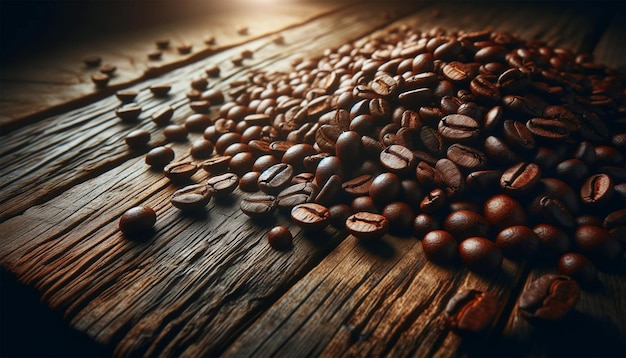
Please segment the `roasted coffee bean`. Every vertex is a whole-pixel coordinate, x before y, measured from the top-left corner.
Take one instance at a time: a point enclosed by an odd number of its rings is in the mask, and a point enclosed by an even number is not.
[[[557,176],[570,183],[577,186],[580,182],[586,179],[589,173],[589,169],[587,165],[582,161],[578,159],[572,158],[573,159],[568,159],[558,163],[555,169]]]
[[[294,174],[294,169],[292,165],[284,163],[278,163],[263,171],[259,177],[258,184],[259,189],[265,193],[272,195],[276,195],[289,185]]]
[[[482,206],[481,206],[474,202],[466,201],[456,201],[449,203],[448,208],[448,209],[451,213],[452,212],[460,210],[466,210],[471,211],[478,214],[479,215],[481,215],[482,211]]]
[[[182,188],[174,192],[170,199],[170,203],[177,208],[184,211],[190,211],[203,209],[208,203],[211,197],[211,192],[208,186],[204,184],[194,184]]]
[[[472,93],[477,99],[481,103],[492,103],[499,102],[501,98],[501,94],[499,89],[497,85],[493,83],[483,76],[479,76],[470,81],[470,89]]]
[[[578,226],[574,233],[574,242],[578,251],[587,256],[596,262],[605,264],[613,262],[622,255],[623,251],[619,242],[610,235],[609,231],[604,228],[596,226]]]
[[[462,193],[464,190],[465,184],[465,180],[456,164],[452,161],[443,157],[442,159],[438,160],[435,166],[435,169],[439,174],[442,179],[443,184],[445,185],[446,193],[448,197]]]
[[[423,161],[418,163],[416,170],[416,178],[421,185],[426,188],[432,188],[442,186],[443,182],[438,171],[433,167],[427,163]]]
[[[352,131],[347,131],[340,134],[336,140],[335,149],[336,154],[342,163],[346,163],[346,165],[353,167],[359,164],[362,160],[363,144],[361,140],[361,136],[356,132]]]
[[[231,145],[237,143],[241,143],[241,134],[234,132],[229,132],[221,135],[215,142],[215,150],[217,154],[224,155],[225,150]]]
[[[446,319],[446,326],[450,329],[463,333],[478,334],[485,331],[492,325],[497,313],[499,304],[496,298],[493,294],[473,289],[465,290],[459,292],[447,303],[445,311]]]
[[[540,180],[540,187],[541,191],[550,197],[557,199],[564,204],[571,213],[575,215],[580,212],[579,198],[577,193],[567,184],[565,182],[555,178],[544,178]]]
[[[111,78],[111,76],[107,74],[103,73],[96,73],[92,75],[91,74],[91,79],[94,84],[99,88],[103,88],[107,86]]]
[[[116,114],[122,121],[129,122],[136,121],[141,113],[142,112],[142,108],[138,105],[134,104],[129,104],[127,105],[122,107],[116,110]]]
[[[318,185],[322,185],[327,182],[329,178],[333,175],[337,175],[342,179],[345,174],[343,169],[343,165],[340,159],[335,156],[329,156],[322,159],[317,166],[315,173],[315,181]]]
[[[152,115],[152,121],[156,124],[160,126],[168,124],[173,116],[174,110],[171,106],[165,106],[155,111]]]
[[[546,105],[544,101],[536,97],[527,96],[511,95],[507,95],[502,98],[502,102],[505,108],[516,114],[521,118],[527,118],[538,117],[542,115]]]
[[[251,171],[242,175],[239,181],[239,189],[244,192],[254,192],[258,191],[258,179],[261,173],[258,171]]]
[[[537,251],[539,244],[539,239],[533,230],[527,226],[517,225],[505,228],[497,234],[495,242],[496,246],[499,247],[505,257],[515,259],[532,258]]]
[[[113,76],[117,68],[116,66],[108,64],[106,64],[101,66],[100,66],[98,70],[102,73],[111,76]]]
[[[319,231],[324,229],[330,223],[330,213],[326,207],[315,203],[303,203],[293,207],[291,211],[291,218],[293,222],[305,230],[312,231]]]
[[[498,194],[489,198],[484,202],[483,209],[483,214],[486,221],[492,226],[499,230],[503,229],[510,226],[521,225],[525,225],[527,220],[525,211],[521,204],[516,200],[509,196],[504,194]]]
[[[308,156],[303,159],[303,163],[305,170],[309,171],[310,172],[315,172],[320,163],[323,159],[331,156],[330,154],[322,152],[323,153],[320,153]]]
[[[495,106],[488,110],[484,117],[483,129],[488,132],[490,132],[498,126],[502,118],[504,111],[501,106]]]
[[[527,126],[520,122],[511,120],[505,120],[503,124],[503,131],[505,140],[509,144],[514,148],[519,150],[524,151],[532,150],[535,146],[535,140],[533,135],[530,131]]]
[[[281,160],[281,162],[289,164],[293,166],[296,172],[304,170],[303,161],[306,156],[317,154],[317,152],[312,145],[303,143],[299,143],[292,146],[286,151]]]
[[[532,118],[526,122],[526,126],[529,130],[535,137],[540,138],[547,141],[559,141],[567,139],[569,136],[569,132],[566,126],[560,122],[555,120],[550,119],[538,118]]]
[[[283,154],[291,147],[295,144],[287,141],[274,141],[269,144],[269,148],[272,155],[278,159],[283,159],[281,158],[285,155]]]
[[[370,84],[370,86],[374,92],[383,97],[392,97],[398,94],[399,89],[399,85],[397,81],[391,76],[382,72],[381,74],[377,75],[374,79]]]
[[[257,218],[266,218],[272,214],[276,209],[277,205],[276,202],[276,198],[272,196],[264,194],[253,194],[243,198],[240,203],[240,209],[248,216],[254,219]]]
[[[308,182],[314,182],[315,176],[313,173],[307,172],[305,172],[301,173],[295,174],[291,181],[291,184],[303,183]]]
[[[548,224],[540,224],[533,227],[533,231],[537,236],[539,240],[539,246],[542,250],[541,251],[543,256],[553,257],[557,257],[570,250],[571,243],[567,233],[558,227]]]
[[[605,229],[610,230],[614,229],[618,227],[626,227],[626,208],[622,208],[624,209],[619,209],[608,214],[603,220],[602,225]]]
[[[495,188],[499,188],[499,182],[501,175],[500,171],[494,170],[483,170],[481,171],[475,171],[470,173],[466,178],[466,182],[468,189],[473,190],[480,192],[493,192]]]
[[[374,178],[370,186],[369,195],[376,204],[381,206],[392,202],[397,198],[401,191],[401,182],[399,177],[392,173],[383,173]]]
[[[471,270],[480,273],[492,273],[499,270],[503,260],[503,255],[499,248],[491,241],[483,237],[469,237],[461,242],[459,245],[459,251],[460,257],[464,264]]]
[[[188,133],[186,127],[179,125],[174,124],[166,126],[163,130],[163,134],[168,141],[175,142],[182,142],[187,140],[187,135]]]
[[[125,142],[129,148],[134,149],[144,149],[148,146],[151,136],[149,131],[143,129],[139,129],[131,132],[125,137]]]
[[[330,225],[336,228],[341,230],[345,229],[345,224],[348,217],[353,214],[353,212],[350,206],[344,203],[340,203],[329,207],[330,219]]]
[[[129,103],[135,100],[135,99],[138,94],[138,92],[134,90],[121,90],[116,92],[116,97],[123,103]]]
[[[372,183],[374,179],[374,176],[367,174],[365,174],[352,179],[343,183],[342,186],[343,190],[348,194],[353,197],[368,195]]]
[[[251,170],[253,166],[255,159],[254,155],[250,152],[240,152],[233,155],[229,163],[229,167],[232,172],[239,176],[243,175]]]
[[[156,212],[151,207],[145,206],[138,206],[129,209],[123,213],[119,221],[119,228],[125,235],[132,236],[139,236],[148,234],[152,231],[157,218]]]
[[[222,198],[227,196],[234,191],[237,187],[239,183],[239,177],[234,173],[225,173],[223,174],[219,174],[211,177],[207,180],[207,184],[211,191],[213,196],[217,198]]]
[[[425,213],[431,214],[437,211],[442,208],[444,204],[446,199],[446,195],[444,190],[440,188],[436,188],[427,194],[420,203],[420,209]]]
[[[612,198],[614,191],[614,185],[611,177],[605,174],[597,174],[588,178],[582,185],[580,191],[580,196],[584,204],[591,205],[600,205],[605,204]]]
[[[208,127],[212,124],[212,120],[209,115],[200,113],[196,113],[186,118],[184,124],[186,129],[190,132],[201,133]]]
[[[338,202],[339,195],[341,194],[342,188],[342,179],[337,175],[331,175],[328,179],[322,186],[317,196],[315,197],[314,202],[328,207]]]
[[[424,213],[420,213],[414,218],[413,227],[413,232],[416,238],[421,239],[428,233],[431,231],[438,230],[440,229],[440,225],[438,220],[433,216]],[[455,242],[455,250],[456,248],[456,240]]]
[[[345,226],[347,231],[358,239],[368,241],[379,239],[387,233],[389,228],[389,224],[387,219],[381,215],[369,212],[358,212],[346,218]]]
[[[478,67],[473,66],[462,62],[453,61],[453,62],[446,63],[442,69],[442,73],[445,78],[454,83],[466,83],[470,81],[474,77],[475,77],[478,71]]]
[[[455,238],[449,233],[443,230],[434,229],[424,234],[421,243],[422,241],[422,248],[426,257],[432,262],[443,265],[452,263],[458,256],[458,244]]]
[[[167,84],[158,84],[156,85],[151,85],[149,88],[152,93],[155,97],[166,97],[171,89],[171,85]]]
[[[443,138],[453,142],[470,142],[477,138],[480,132],[479,124],[472,118],[468,116],[460,114],[451,114],[442,118],[438,125],[438,132]]]
[[[444,147],[443,138],[437,131],[437,130],[429,126],[423,126],[419,133],[419,138],[425,149],[434,154],[439,154],[444,151]]]
[[[221,174],[225,172],[228,168],[230,162],[232,158],[231,156],[216,156],[212,158],[205,161],[201,163],[202,169],[213,175]]]
[[[224,103],[224,95],[221,90],[213,88],[205,90],[202,94],[200,98],[203,100],[209,101],[212,105],[218,105]],[[225,117],[227,115],[225,114],[221,116]]]
[[[168,147],[160,146],[152,149],[146,154],[145,159],[145,163],[156,169],[161,169],[169,163],[174,159],[175,155],[174,151]]]
[[[541,320],[554,321],[562,319],[573,308],[577,301],[580,293],[580,289],[577,282],[566,276],[554,274],[545,274],[534,281],[522,291],[518,304],[519,310],[525,318],[533,320]]]
[[[188,43],[182,43],[177,46],[177,50],[179,54],[184,55],[182,54],[187,54],[191,53],[192,49],[192,45]]]
[[[453,144],[448,147],[446,155],[448,159],[449,159],[461,168],[468,170],[478,170],[486,166],[487,162],[487,158],[484,153],[472,147],[467,146],[460,144]]]
[[[382,209],[381,214],[389,221],[389,233],[400,236],[407,236],[412,232],[414,219],[415,215],[412,208],[407,203],[397,201],[388,204]]]
[[[351,208],[353,212],[368,212],[380,214],[380,209],[376,205],[370,196],[361,196],[354,198],[350,204]]]
[[[100,66],[101,62],[102,62],[102,58],[99,56],[93,55],[92,55],[85,57],[83,60],[84,64],[88,67],[96,67]]]
[[[252,155],[252,150],[248,144],[244,143],[234,143],[230,145],[224,150],[224,151],[223,155],[228,156],[234,157],[236,154],[245,153],[251,153]],[[256,157],[253,155],[253,157],[254,157],[256,162]]]
[[[293,237],[291,233],[287,227],[280,225],[272,228],[268,233],[268,242],[272,248],[281,251],[285,251],[290,249],[293,245]]]
[[[302,183],[293,184],[281,191],[276,198],[278,207],[281,208],[290,209],[295,206],[304,203],[313,202],[320,190],[318,186],[311,182],[300,182]]]
[[[610,146],[603,145],[595,146],[594,150],[597,161],[600,164],[608,165],[617,166],[623,165],[624,159],[624,155],[618,150]]]
[[[190,151],[191,156],[197,159],[204,159],[209,158],[213,154],[214,146],[212,142],[205,139],[199,139],[192,142],[192,145]]]
[[[561,256],[558,262],[558,272],[562,275],[568,276],[572,278],[584,287],[591,287],[597,283],[598,277],[595,265],[584,255],[577,253],[570,252]]]
[[[149,60],[154,61],[160,60],[162,56],[162,51],[158,50],[153,50],[148,53],[147,56]]]
[[[178,162],[170,163],[164,167],[164,173],[166,177],[173,181],[181,182],[189,180],[193,174],[197,172],[198,168],[196,164],[190,161],[180,161]]]
[[[485,237],[489,232],[489,227],[485,219],[478,213],[468,210],[457,210],[447,215],[443,222],[443,229],[453,235],[457,240],[461,241],[469,237],[476,236]]]
[[[494,136],[488,136],[484,142],[485,153],[489,156],[489,158],[501,164],[510,165],[514,163],[519,162],[519,159],[515,152],[508,146],[508,144],[499,138]]]
[[[192,101],[189,103],[190,109],[196,113],[203,114],[204,114],[209,112],[211,104],[209,101],[203,100],[197,100],[196,101]]]
[[[575,221],[577,226],[584,226],[588,225],[597,226],[602,226],[602,222],[601,219],[593,215],[588,214],[586,215],[582,215],[578,217],[576,217]]]
[[[419,88],[401,92],[398,96],[398,101],[404,106],[409,109],[417,110],[422,106],[427,106],[432,102],[434,98],[434,94],[432,89],[428,88]]]
[[[413,171],[417,165],[417,160],[412,151],[405,147],[400,145],[391,145],[384,149],[380,154],[380,161],[382,165],[395,174],[401,175]]]
[[[537,164],[521,162],[505,170],[500,179],[500,186],[509,193],[516,195],[527,193],[534,189],[541,178],[541,170]]]

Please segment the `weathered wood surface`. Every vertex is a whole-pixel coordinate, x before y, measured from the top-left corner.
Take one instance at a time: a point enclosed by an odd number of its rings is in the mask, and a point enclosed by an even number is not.
[[[345,3],[299,1],[287,2],[261,2],[249,1],[244,5],[201,1],[181,4],[196,8],[197,15],[178,20],[175,24],[168,23],[152,25],[129,33],[101,34],[89,39],[76,39],[68,38],[67,42],[44,57],[36,56],[7,64],[0,73],[2,97],[0,104],[0,132],[12,130],[21,125],[89,103],[136,83],[244,43],[295,26],[340,9]],[[100,89],[93,84],[91,75],[98,72],[98,68],[87,68],[82,59],[91,55],[100,55],[104,64],[116,65],[117,70],[106,88]],[[149,60],[148,53],[156,49],[155,40],[170,38],[170,47],[164,50],[160,60]],[[190,54],[179,54],[177,48],[183,42],[193,46]],[[206,44],[205,39],[210,35],[215,37],[215,44]],[[241,25],[249,28],[246,34],[240,34],[237,30]]]
[[[150,114],[165,103],[176,107],[174,122],[180,123],[190,114],[184,94],[190,81],[210,63],[220,63],[223,77],[212,85],[223,88],[252,68],[287,70],[291,58],[317,55],[323,50],[369,34],[400,15],[411,14],[400,21],[426,31],[436,25],[450,30],[492,28],[516,32],[525,38],[535,38],[575,50],[594,51],[585,38],[600,22],[602,10],[593,15],[567,11],[557,18],[550,17],[551,4],[523,8],[504,19],[500,15],[508,6],[475,7],[457,3],[450,5],[345,8],[283,32],[286,44],[280,47],[262,37],[133,87],[142,90],[138,101],[143,107],[142,121],[131,128],[114,117],[117,99],[108,97],[86,107],[20,129],[2,138],[0,204],[0,262],[23,282],[37,288],[48,305],[64,312],[71,325],[114,349],[116,355],[248,355],[453,356],[464,352],[466,341],[442,328],[441,314],[447,300],[460,289],[467,287],[489,290],[501,299],[500,315],[491,335],[526,349],[525,353],[556,355],[559,345],[568,343],[564,335],[556,346],[544,338],[545,334],[518,318],[513,304],[520,289],[543,271],[534,269],[528,276],[524,265],[506,261],[502,271],[492,276],[478,276],[461,267],[441,268],[425,260],[418,240],[388,236],[377,246],[364,245],[344,233],[329,229],[321,236],[306,235],[280,215],[276,222],[288,225],[295,235],[295,248],[286,254],[270,249],[264,237],[267,229],[251,222],[238,210],[239,191],[226,201],[212,201],[203,215],[185,216],[169,206],[168,197],[177,188],[157,173],[147,169],[141,154],[127,151],[122,137],[132,129],[149,128],[153,145],[165,143],[160,130],[148,120]],[[623,275],[602,273],[602,290],[584,293],[576,309],[593,330],[602,327],[610,335],[624,337],[626,285]],[[154,206],[159,218],[154,236],[143,242],[128,241],[117,229],[117,220],[124,210],[139,203]],[[171,97],[161,100],[153,99],[146,87],[164,81],[173,84]],[[227,60],[245,48],[255,49],[255,56],[241,68],[234,68]],[[187,156],[188,143],[172,144],[179,158]],[[486,353],[489,349],[472,347],[468,351]],[[389,21],[379,15],[383,10],[392,16]],[[198,173],[193,179],[204,180],[205,173]],[[610,55],[596,49],[598,58]]]

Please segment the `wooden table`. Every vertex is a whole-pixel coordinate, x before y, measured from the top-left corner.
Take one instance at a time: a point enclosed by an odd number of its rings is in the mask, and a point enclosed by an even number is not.
[[[228,201],[211,201],[205,214],[184,215],[169,205],[169,197],[177,187],[145,165],[143,154],[127,150],[123,138],[131,129],[149,129],[153,146],[166,143],[161,131],[148,118],[154,111],[167,104],[175,108],[174,122],[181,123],[192,113],[185,96],[190,80],[201,75],[208,65],[219,64],[222,74],[209,85],[227,91],[230,84],[253,70],[288,71],[293,58],[319,56],[325,48],[333,48],[395,25],[406,24],[425,31],[439,25],[448,31],[490,29],[514,32],[526,39],[540,39],[552,45],[594,54],[597,61],[624,71],[626,67],[624,5],[618,2],[585,3],[407,2],[362,3],[287,1],[216,9],[197,4],[196,16],[153,25],[127,34],[101,34],[61,44],[55,51],[6,64],[1,72],[0,131],[0,264],[24,285],[35,288],[49,309],[62,313],[67,323],[117,356],[310,356],[598,355],[626,355],[626,280],[623,272],[600,272],[601,288],[583,292],[572,316],[562,325],[546,328],[532,326],[519,316],[515,304],[520,291],[542,273],[555,271],[554,267],[536,267],[505,260],[502,272],[485,277],[461,267],[445,268],[426,261],[419,240],[388,235],[380,245],[368,246],[342,231],[328,229],[316,236],[303,232],[282,215],[274,223],[288,225],[294,235],[294,248],[286,253],[271,249],[266,240],[267,227],[251,222],[239,209],[239,190]],[[489,290],[500,299],[499,315],[487,338],[465,339],[444,329],[441,318],[448,298],[462,288]],[[157,211],[156,235],[144,242],[124,238],[118,228],[118,218],[128,207],[147,204]],[[137,101],[143,108],[140,125],[120,123],[114,113],[120,102],[112,94],[123,87],[140,91]],[[81,59],[93,53],[119,68],[109,87],[98,91],[88,79],[94,71],[83,66]],[[160,37],[172,38],[172,46],[158,62],[146,58]],[[148,86],[166,82],[172,85],[171,95],[163,100],[151,97]],[[254,56],[238,68],[229,59],[247,49],[254,50]],[[192,54],[178,55],[174,46],[184,41],[193,44]],[[189,143],[171,144],[179,159],[188,155]],[[275,44],[271,37],[280,32],[285,43]],[[208,34],[215,35],[216,44],[203,43]],[[248,26],[248,34],[237,34],[237,26]],[[204,180],[207,173],[198,173],[193,179]]]

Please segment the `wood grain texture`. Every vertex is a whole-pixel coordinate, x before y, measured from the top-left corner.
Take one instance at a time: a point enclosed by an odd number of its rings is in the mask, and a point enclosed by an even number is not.
[[[441,268],[427,261],[416,238],[385,237],[381,243],[366,245],[343,232],[330,229],[319,235],[305,234],[282,215],[263,225],[249,221],[237,207],[242,194],[238,190],[227,200],[210,202],[205,213],[185,215],[170,206],[169,197],[178,187],[145,166],[141,153],[127,151],[122,139],[131,129],[146,128],[152,133],[152,146],[165,143],[161,130],[148,120],[151,113],[166,104],[176,107],[173,123],[182,123],[191,112],[185,94],[191,81],[209,64],[219,63],[223,76],[210,85],[224,89],[251,70],[289,70],[291,58],[318,56],[324,49],[367,36],[388,25],[408,24],[426,31],[437,25],[449,30],[490,28],[515,32],[526,39],[541,39],[551,44],[575,50],[585,47],[585,36],[598,24],[597,16],[566,10],[557,19],[549,15],[555,4],[536,4],[510,13],[510,3],[480,7],[462,3],[428,5],[412,4],[349,7],[283,31],[286,45],[276,46],[265,36],[216,53],[154,79],[146,80],[132,86],[141,92],[137,101],[145,109],[138,124],[124,125],[113,115],[119,101],[111,96],[75,110],[16,130],[3,138],[0,167],[0,263],[26,284],[37,288],[46,304],[64,313],[71,325],[103,344],[113,347],[117,356],[270,356],[318,355],[327,356],[447,356],[504,353],[512,355],[557,355],[570,336],[549,335],[550,330],[537,330],[519,318],[513,305],[521,288],[546,269],[533,270],[527,277],[527,266],[506,261],[501,271],[488,276],[476,275],[459,266]],[[442,312],[449,298],[464,287],[491,291],[501,299],[497,318],[488,340],[466,340],[442,327]],[[623,274],[604,273],[601,290],[584,293],[576,310],[591,329],[599,328],[609,336],[606,345],[617,345],[624,334],[626,284]],[[122,211],[135,205],[150,205],[159,214],[154,235],[141,241],[127,239],[116,228]],[[294,250],[284,253],[270,249],[265,236],[270,224],[288,224],[295,238]],[[152,98],[147,86],[165,82],[172,84],[172,95],[165,99]],[[228,60],[245,49],[254,49],[254,58],[235,68]],[[170,144],[180,159],[188,157],[189,142]],[[192,178],[199,183],[207,178],[201,171]],[[495,338],[501,339],[502,345],[484,347]],[[550,345],[546,336],[557,337],[557,344]],[[588,332],[585,326],[577,334]]]

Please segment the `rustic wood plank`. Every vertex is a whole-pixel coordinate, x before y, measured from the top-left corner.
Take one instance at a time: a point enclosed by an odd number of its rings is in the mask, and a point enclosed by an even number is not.
[[[3,146],[0,150],[0,175],[4,179],[0,185],[0,222],[21,212],[32,205],[46,201],[75,185],[100,174],[141,153],[129,151],[123,141],[125,135],[134,129],[148,129],[152,136],[151,144],[158,145],[166,143],[161,129],[149,120],[151,114],[162,106],[170,105],[176,109],[172,122],[182,124],[187,116],[192,114],[185,96],[191,80],[201,74],[209,64],[219,64],[221,71],[221,79],[214,80],[212,86],[227,91],[229,83],[255,69],[272,70],[289,68],[290,60],[296,57],[308,57],[319,54],[324,48],[338,46],[347,41],[357,38],[391,20],[379,16],[380,6],[360,11],[350,8],[335,12],[328,16],[284,32],[285,45],[275,45],[268,36],[241,46],[226,50],[206,59],[167,74],[131,87],[141,92],[136,101],[143,109],[139,123],[126,124],[120,121],[114,114],[120,102],[112,95],[96,103],[18,130],[3,138]],[[148,89],[150,85],[166,82],[172,85],[171,96],[164,99],[154,98]],[[252,49],[256,54],[241,67],[235,67],[229,59],[240,53],[244,49]],[[337,28],[342,24],[354,22],[353,26]],[[184,150],[176,156],[186,155],[188,151]],[[198,137],[191,134],[190,139]]]
[[[0,132],[7,132],[15,128],[68,110],[82,104],[87,104],[111,94],[120,89],[193,62],[229,48],[311,21],[316,18],[337,10],[347,3],[301,1],[295,2],[251,2],[245,4],[217,5],[211,2],[191,2],[182,5],[194,7],[199,15],[181,18],[174,23],[153,24],[138,31],[111,35],[94,35],[88,41],[82,37],[78,42],[69,37],[66,42],[44,56],[39,55],[6,64],[0,75],[1,90],[0,113]],[[88,68],[82,63],[83,57],[96,54],[102,57],[104,64],[116,65],[117,70],[106,89],[97,89],[89,78],[98,69]],[[155,40],[168,37],[171,42],[170,48],[163,50],[162,60],[150,61],[146,55],[155,49]],[[192,53],[183,55],[178,53],[176,47],[183,42],[193,45]],[[207,35],[213,35],[217,42],[208,46],[204,41]],[[247,26],[247,34],[238,34],[237,26]]]

